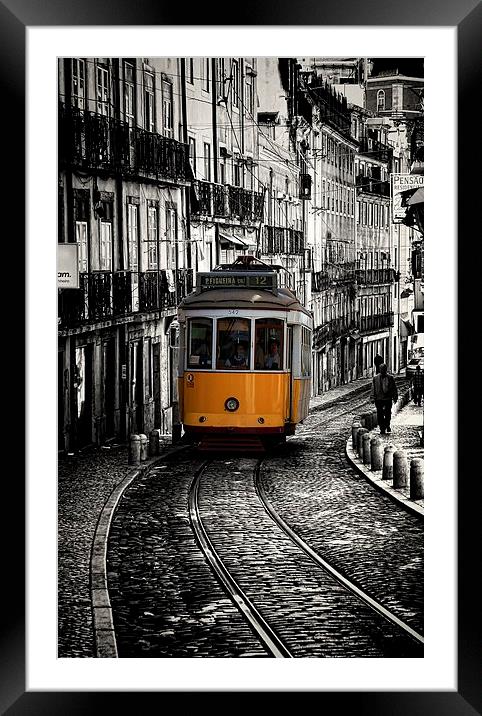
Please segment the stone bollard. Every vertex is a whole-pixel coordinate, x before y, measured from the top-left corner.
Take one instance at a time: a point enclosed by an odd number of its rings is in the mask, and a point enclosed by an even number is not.
[[[357,453],[360,459],[363,459],[362,445],[362,441],[363,435],[367,433],[369,431],[364,427],[362,427],[357,429]]]
[[[393,457],[393,487],[396,489],[404,488],[408,485],[409,469],[408,461],[405,452],[402,450],[395,450]]]
[[[140,436],[137,434],[130,434],[129,449],[128,463],[132,465],[138,465],[140,462],[140,448],[141,450]]]
[[[367,422],[368,422],[366,413],[365,413],[360,416],[360,422],[362,427],[367,428],[368,428]]]
[[[363,435],[362,440],[362,444],[363,454],[362,458],[365,465],[370,465],[371,459],[370,443],[371,437],[369,431]]]
[[[149,452],[150,456],[154,456],[159,455],[160,451],[159,429],[153,429],[149,435]]]
[[[372,417],[372,427],[375,428],[378,424],[378,416],[376,411],[374,411],[371,413]]]
[[[393,456],[396,449],[393,445],[389,444],[384,449],[383,465],[382,480],[393,480]]]
[[[357,441],[356,443],[357,432],[358,428],[362,427],[360,421],[355,421],[352,425],[352,448],[355,452],[356,451]]]
[[[377,437],[373,437],[370,442],[371,468],[372,471],[378,471],[382,470],[383,462],[383,453],[382,440]]]
[[[147,455],[148,449],[148,440],[146,435],[145,434],[141,434],[139,435],[140,441],[140,461],[146,461],[148,457],[148,453]]]
[[[424,499],[424,460],[420,458],[412,458],[410,465],[410,499],[415,500]]]

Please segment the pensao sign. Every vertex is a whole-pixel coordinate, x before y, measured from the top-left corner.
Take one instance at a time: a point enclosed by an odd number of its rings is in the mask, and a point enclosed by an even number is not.
[[[57,245],[57,286],[59,289],[72,288],[79,288],[78,248],[78,243],[62,243]]]
[[[418,189],[423,188],[424,184],[424,176],[416,174],[391,174],[392,216],[392,223],[402,223],[405,218],[407,210],[407,199]]]

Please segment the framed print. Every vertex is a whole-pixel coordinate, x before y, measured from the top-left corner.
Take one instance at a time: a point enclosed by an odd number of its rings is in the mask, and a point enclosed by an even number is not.
[[[7,203],[19,218],[14,233],[19,233],[25,216],[25,242],[15,241],[26,270],[25,303],[15,311],[26,310],[26,395],[21,395],[22,376],[17,380],[16,402],[26,399],[26,424],[15,422],[15,433],[26,437],[16,456],[25,451],[26,480],[4,478],[6,497],[16,524],[5,531],[7,605],[2,632],[1,713],[80,713],[110,702],[114,692],[130,702],[153,692],[160,705],[167,692],[193,706],[200,695],[212,709],[210,694],[219,692],[228,708],[245,707],[260,692],[294,692],[297,699],[309,692],[321,709],[351,708],[362,714],[482,714],[480,687],[480,611],[473,581],[480,541],[475,494],[477,466],[470,464],[474,450],[467,424],[469,369],[456,375],[457,359],[475,361],[475,338],[464,318],[475,313],[466,272],[470,217],[476,204],[474,182],[459,183],[455,201],[455,174],[468,175],[476,139],[466,129],[478,88],[475,81],[480,61],[480,5],[470,0],[446,8],[420,3],[377,2],[368,9],[355,3],[323,8],[314,3],[295,9],[284,4],[248,3],[214,21],[196,8],[179,9],[150,2],[103,4],[47,1],[40,5],[24,0],[0,0],[1,63],[5,135],[14,153],[7,169],[14,179]],[[157,74],[148,57],[178,58],[190,54],[205,60],[214,46],[221,57],[236,54],[263,58],[310,55],[426,58],[426,187],[418,181],[419,198],[427,188],[427,314],[433,337],[427,344],[427,364],[434,368],[426,389],[428,422],[426,447],[432,469],[427,480],[426,549],[427,587],[425,603],[426,639],[423,659],[262,659],[121,659],[63,658],[57,652],[56,591],[56,448],[56,422],[57,362],[57,286],[49,284],[56,258],[50,233],[57,231],[58,162],[62,160],[57,133],[58,59],[80,55],[92,59],[96,110],[100,115],[109,100],[102,57],[121,58],[124,81],[123,110],[127,124],[136,100],[128,93],[129,73],[138,60],[142,78],[143,137],[153,133],[157,109],[165,138],[173,143],[182,130],[175,110],[176,90],[162,72],[162,106],[155,108],[150,82]],[[161,255],[174,262],[157,239],[161,226],[167,237],[184,237],[185,226],[178,224],[172,186],[161,208],[153,197],[126,190],[125,215],[130,237],[138,236],[142,203],[145,198],[146,247],[129,242],[121,259],[128,268],[140,260],[157,272]],[[236,331],[249,345],[251,324],[237,317],[234,328],[223,321],[189,323],[189,371],[198,377],[215,346]],[[81,176],[71,200],[76,234],[63,258],[62,280],[76,289],[90,237]],[[96,271],[108,271],[115,229],[115,199],[107,186],[97,186],[92,207],[99,232]],[[183,139],[205,182],[224,180],[211,174],[213,148],[193,131]],[[121,363],[120,380],[131,380],[133,393],[140,363],[155,383],[155,349],[147,362],[132,339],[132,351]],[[287,356],[279,325],[274,322],[254,328],[270,352]],[[76,395],[85,396],[88,349],[80,345],[73,359]],[[85,66],[77,65],[65,84],[81,103],[87,96]],[[220,245],[226,254],[231,244],[243,246],[243,236],[226,232]],[[102,340],[93,348],[105,361],[107,378],[111,345]],[[163,338],[170,349],[177,348],[175,324],[168,323]],[[132,302],[145,300],[145,286],[129,285]],[[380,213],[367,206],[367,221],[381,222]],[[233,163],[233,186],[255,189],[238,178]],[[248,82],[242,98],[255,112]],[[207,64],[201,78],[207,84],[214,67]],[[196,266],[205,261],[204,246],[196,255]],[[236,398],[228,398],[226,410],[237,410]],[[166,274],[166,293],[177,274]],[[346,197],[335,189],[340,208]],[[182,63],[182,74],[190,72],[189,63]],[[396,207],[402,219],[406,207]]]

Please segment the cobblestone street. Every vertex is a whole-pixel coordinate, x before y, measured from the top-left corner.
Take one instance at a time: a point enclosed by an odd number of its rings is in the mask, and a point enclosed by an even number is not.
[[[364,411],[368,380],[335,390],[312,402],[312,413],[288,444],[264,463],[261,480],[273,506],[315,549],[323,550],[335,565],[380,598],[384,603],[417,628],[421,626],[423,585],[422,539],[420,523],[389,499],[380,495],[351,469],[343,455],[343,445],[348,436],[352,418]],[[167,478],[168,465],[182,464],[179,455],[169,461],[149,460],[149,473],[136,479],[122,499],[110,533],[117,550],[109,552],[108,575],[112,603],[127,588],[130,607],[118,613],[116,628],[120,636],[120,656],[136,655],[219,656],[263,657],[267,655],[210,572],[194,540],[185,507],[190,472],[185,465],[172,477]],[[107,449],[87,451],[59,462],[59,657],[95,657],[89,575],[90,551],[98,517],[111,491],[134,469],[127,462],[127,447],[114,445]],[[413,409],[410,404],[400,413],[392,438],[407,447],[414,436]],[[150,518],[145,506],[154,502],[156,507]],[[155,581],[148,587],[147,575]],[[132,568],[132,560],[142,568]],[[161,452],[170,449],[166,442]]]

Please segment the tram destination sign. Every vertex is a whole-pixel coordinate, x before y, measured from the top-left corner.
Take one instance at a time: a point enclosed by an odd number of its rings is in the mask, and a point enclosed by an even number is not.
[[[277,274],[264,272],[256,273],[228,273],[214,272],[212,273],[202,273],[198,275],[198,289],[202,291],[221,288],[225,289],[248,288],[252,288],[263,289],[272,291],[277,289]]]

